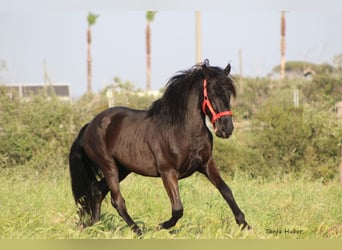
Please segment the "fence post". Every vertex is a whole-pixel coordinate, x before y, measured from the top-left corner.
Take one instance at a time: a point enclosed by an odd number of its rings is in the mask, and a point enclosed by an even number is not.
[[[108,107],[110,108],[114,106],[114,99],[113,90],[110,88],[109,87],[106,93],[106,96],[108,100]]]
[[[339,170],[340,176],[340,183],[342,187],[342,145],[341,145],[340,160]]]
[[[294,107],[297,108],[299,107],[299,89],[297,88],[295,88],[293,92],[293,99]]]

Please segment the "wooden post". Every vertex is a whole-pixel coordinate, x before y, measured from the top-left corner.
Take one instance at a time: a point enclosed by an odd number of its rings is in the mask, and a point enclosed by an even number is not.
[[[342,144],[341,146],[340,161],[339,169],[340,177],[340,183],[342,187]]]
[[[336,116],[340,123],[342,123],[342,101],[340,101],[335,104],[336,112]],[[342,187],[342,141],[341,141],[340,158],[339,170],[340,178],[340,183]]]
[[[195,13],[196,21],[196,63],[201,63],[202,61],[202,42],[201,25],[201,15],[200,11],[196,11]]]
[[[87,31],[87,92],[89,95],[92,91],[92,70],[91,65],[92,67],[91,49],[91,33],[90,26],[89,24]]]
[[[239,76],[240,92],[240,94],[243,94],[243,72],[242,57],[242,50],[240,47],[238,51],[239,55],[239,70],[240,68]]]
[[[281,80],[285,78],[285,53],[286,43],[285,39],[286,33],[286,26],[285,15],[285,11],[282,11],[281,14],[281,59],[280,72],[280,76]]]
[[[146,32],[146,92],[150,91],[151,89],[151,34],[150,21],[147,21],[146,29],[145,34]]]

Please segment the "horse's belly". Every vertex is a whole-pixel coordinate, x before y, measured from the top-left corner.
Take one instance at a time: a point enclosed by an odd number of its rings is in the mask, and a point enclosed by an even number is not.
[[[158,172],[155,163],[153,155],[147,150],[141,149],[137,150],[131,149],[125,153],[121,152],[114,152],[113,157],[124,167],[128,170],[137,174],[147,176],[156,177],[158,176]]]

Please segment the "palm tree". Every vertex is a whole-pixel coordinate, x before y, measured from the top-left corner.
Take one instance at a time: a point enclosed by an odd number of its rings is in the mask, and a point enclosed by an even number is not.
[[[99,16],[89,12],[87,18],[88,23],[87,34],[87,92],[89,95],[92,91],[92,72],[91,65],[92,67],[91,48],[91,26],[93,26]]]
[[[285,75],[285,53],[286,43],[285,39],[286,33],[286,26],[285,11],[281,11],[281,60],[280,77],[282,79],[284,79]]]
[[[146,14],[146,18],[147,22],[146,27],[146,68],[146,91],[149,91],[151,88],[151,31],[150,24],[154,19],[154,17],[157,12],[155,11],[147,11]]]

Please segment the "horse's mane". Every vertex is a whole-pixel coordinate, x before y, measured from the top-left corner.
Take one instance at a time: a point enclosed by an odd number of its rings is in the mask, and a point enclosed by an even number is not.
[[[198,81],[202,81],[204,77],[203,69],[202,69],[201,65],[196,65],[191,68],[187,70],[181,71],[170,79],[166,85],[165,92],[161,98],[153,102],[151,106],[148,111],[148,116],[158,116],[162,122],[168,123],[174,125],[180,123],[184,123],[187,113],[187,103],[190,91]],[[210,77],[217,77],[222,73],[222,69],[218,67],[210,67],[209,70]],[[228,84],[228,88],[235,97],[236,92],[233,84],[233,80],[229,75],[228,82],[226,76],[224,83]]]
[[[151,106],[148,111],[149,116],[156,116],[165,122],[173,124],[184,121],[186,115],[187,101],[190,91],[195,83],[202,78],[202,70],[199,66],[195,66],[188,70],[181,71],[170,79],[166,85],[165,92],[161,98],[153,102]]]

